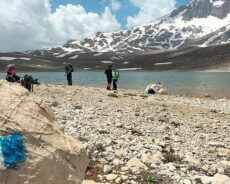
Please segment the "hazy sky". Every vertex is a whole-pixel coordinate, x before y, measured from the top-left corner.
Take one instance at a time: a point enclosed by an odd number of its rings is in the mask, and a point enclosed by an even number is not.
[[[93,34],[99,31],[104,32],[109,32],[122,29],[126,29],[140,25],[153,20],[169,13],[174,9],[188,2],[190,0],[0,0],[0,42],[0,52],[17,51],[23,51],[31,49],[36,49],[55,46],[62,45],[71,39],[80,39]]]

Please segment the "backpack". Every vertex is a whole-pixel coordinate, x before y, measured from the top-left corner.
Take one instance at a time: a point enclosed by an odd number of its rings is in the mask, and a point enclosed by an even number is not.
[[[20,83],[21,81],[21,85],[30,91],[33,91],[33,78],[29,75],[25,75],[22,79],[21,77]]]
[[[73,66],[70,64],[68,64],[71,70],[70,71],[70,72],[74,72]]]
[[[119,78],[119,74],[118,70],[115,70],[115,68],[112,72],[112,78],[114,79],[118,79]]]

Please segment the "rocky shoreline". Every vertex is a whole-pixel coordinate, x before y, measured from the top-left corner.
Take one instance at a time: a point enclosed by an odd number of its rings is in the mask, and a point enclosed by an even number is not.
[[[56,119],[63,128],[66,133],[81,141],[91,160],[86,176],[86,180],[94,180],[95,182],[106,183],[145,184],[149,183],[176,184],[191,184],[195,183],[214,184],[225,184],[230,183],[230,139],[229,135],[230,131],[230,100],[226,99],[195,98],[167,95],[146,95],[143,91],[127,90],[120,90],[116,93],[99,88],[74,86],[70,87],[61,85],[40,85],[35,87],[35,94],[42,97],[46,103],[52,106]]]

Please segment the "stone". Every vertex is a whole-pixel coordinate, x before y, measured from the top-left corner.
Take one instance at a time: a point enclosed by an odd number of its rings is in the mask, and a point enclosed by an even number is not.
[[[116,180],[115,178],[115,183],[118,184],[119,184],[123,181],[122,180],[119,176]]]
[[[201,176],[197,178],[200,178],[200,180],[202,183],[203,184],[211,184],[212,182],[212,177],[204,176]]]
[[[56,101],[54,101],[52,104],[53,107],[56,107],[60,104]]]
[[[129,167],[121,167],[121,171],[125,172],[129,170]]]
[[[212,184],[230,184],[230,178],[228,176],[219,174],[217,174],[213,177],[212,182]]]
[[[139,159],[135,157],[131,159],[127,162],[126,167],[128,167],[133,173],[137,173],[141,171],[142,170],[147,170],[148,168],[147,166],[140,161],[140,159]]]
[[[82,109],[82,105],[75,104],[77,105],[73,106],[75,107],[75,109],[81,110]]]
[[[225,157],[229,156],[230,158],[230,149],[222,148],[217,148],[216,151],[217,151],[217,155],[221,157]]]
[[[114,181],[117,177],[118,179],[118,175],[114,174],[107,174],[109,175],[105,175],[106,180],[109,181]]]
[[[185,159],[183,160],[186,162],[192,165],[200,165],[200,160],[193,157],[192,155],[188,154],[187,154]]]
[[[210,98],[211,96],[211,95],[207,93],[205,94],[204,95],[205,98]]]
[[[184,179],[182,183],[183,184],[192,184],[191,180],[189,179]]]
[[[122,162],[118,159],[114,159],[113,161],[113,165],[118,167],[121,163]]]
[[[145,92],[148,93],[151,91],[152,91],[157,94],[167,94],[167,91],[164,86],[159,83],[155,83],[157,84],[150,84],[146,87]],[[151,94],[153,94],[152,92]]]
[[[85,180],[81,183],[84,184],[101,184],[103,183],[98,183],[92,180]]]
[[[209,147],[210,146],[217,147],[224,147],[225,146],[224,143],[218,142],[208,142]]]
[[[217,163],[217,167],[221,167],[225,170],[229,170],[230,172],[230,161],[221,161]]]
[[[36,183],[40,184],[44,183],[55,184],[81,184],[85,176],[84,176],[89,160],[80,142],[64,134],[61,128],[54,120],[53,112],[51,108],[45,104],[43,100],[39,97],[34,95],[34,93],[28,93],[28,91],[19,84],[15,83],[10,83],[0,80],[1,85],[0,90],[0,94],[1,98],[0,103],[0,135],[9,135],[20,132],[25,148],[24,148],[27,156],[25,161],[17,166],[17,170],[8,170],[4,172],[0,171],[1,183],[7,184],[20,183]]]
[[[112,167],[109,165],[104,165],[103,169],[103,173],[106,174],[108,174],[112,172]]]
[[[111,97],[118,98],[118,95],[116,93],[110,92],[110,94],[109,92],[107,96]]]
[[[158,151],[154,154],[149,154],[151,153],[145,154],[142,155],[140,160],[144,163],[148,165],[158,165],[160,164],[162,159],[163,159],[163,156],[161,152]]]
[[[158,92],[158,94],[167,94],[167,90],[163,88],[161,88]]]

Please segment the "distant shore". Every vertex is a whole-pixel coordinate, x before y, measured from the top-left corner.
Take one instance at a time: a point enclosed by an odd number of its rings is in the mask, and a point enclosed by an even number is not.
[[[165,71],[167,72],[145,71],[120,71],[120,78],[118,82],[118,88],[129,89],[135,89],[144,91],[147,85],[150,84],[160,82],[167,90],[169,94],[184,96],[206,97],[215,98],[230,98],[230,89],[229,82],[230,72],[215,72],[211,71],[207,72],[192,72],[194,71],[185,72]],[[82,71],[77,70],[77,71],[73,73],[73,84],[76,85],[87,86],[102,87],[106,86],[106,78],[103,71],[92,71],[88,70]],[[26,74],[32,75],[33,78],[37,78],[40,83],[45,84],[67,84],[66,78],[63,71],[59,72],[47,72],[25,71],[24,72],[18,71],[18,75],[22,77]],[[5,79],[5,73],[0,73],[0,78]]]

